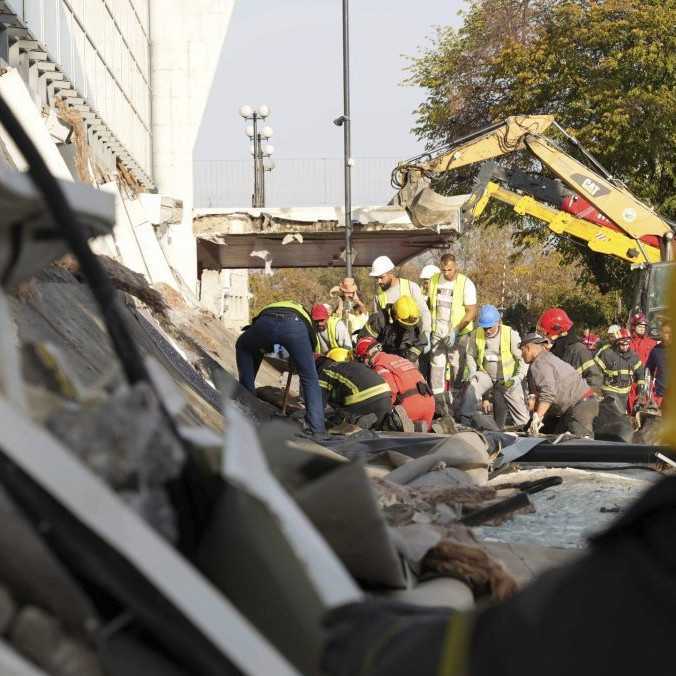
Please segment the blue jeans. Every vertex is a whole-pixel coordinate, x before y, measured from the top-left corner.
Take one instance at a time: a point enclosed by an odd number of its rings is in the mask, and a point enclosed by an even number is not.
[[[254,323],[243,332],[236,342],[236,358],[240,384],[255,395],[255,379],[261,363],[264,351],[269,351],[272,345],[279,344],[287,350],[299,375],[306,404],[306,421],[312,433],[325,433],[324,406],[314,359],[313,350],[306,325],[301,318],[289,312],[278,312],[268,311],[257,319]]]

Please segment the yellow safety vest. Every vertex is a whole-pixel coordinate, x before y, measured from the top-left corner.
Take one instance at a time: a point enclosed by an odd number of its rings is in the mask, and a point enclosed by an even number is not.
[[[399,278],[399,284],[400,296],[407,296],[412,297],[411,291],[410,280],[403,278]],[[377,296],[377,300],[378,304],[381,309],[385,309],[388,303],[387,300],[387,296],[386,292],[381,290]]]
[[[280,308],[290,309],[298,313],[305,321],[315,339],[314,351],[318,353],[320,352],[320,344],[310,316],[302,305],[293,301],[281,301],[266,305],[254,319],[254,320],[264,311],[269,309]]]
[[[337,339],[337,325],[340,320],[340,318],[331,315],[327,321],[327,331],[329,347],[329,350],[338,347],[343,347],[338,344]]]
[[[462,320],[466,311],[464,304],[464,294],[467,277],[458,272],[455,279],[451,309],[450,323],[454,329]],[[431,314],[432,322],[432,331],[434,332],[436,327],[437,313],[437,301],[438,287],[441,280],[442,273],[435,273],[430,280],[428,298],[428,302]],[[459,335],[464,335],[469,333],[473,330],[474,326],[471,321],[462,331]]]
[[[500,354],[503,377],[507,381],[516,373],[517,363],[512,353],[511,346],[511,328],[503,324],[500,328]],[[486,336],[484,328],[477,328],[475,334],[476,352],[477,356],[476,358],[477,366],[480,370],[485,372],[484,363],[486,351]]]

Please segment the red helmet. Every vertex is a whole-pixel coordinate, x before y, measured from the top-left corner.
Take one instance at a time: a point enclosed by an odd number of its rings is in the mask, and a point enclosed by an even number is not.
[[[564,332],[568,332],[572,327],[573,323],[563,308],[549,308],[543,312],[538,320],[537,325],[539,332],[543,333],[548,337],[559,335]]]
[[[630,323],[632,327],[636,326],[640,324],[647,324],[647,320],[646,315],[642,312],[637,312],[632,314],[630,318]]]
[[[311,318],[316,321],[327,320],[329,317],[329,312],[324,304],[317,303],[312,306],[311,313]]]
[[[378,342],[375,338],[369,337],[365,337],[359,339],[356,344],[354,352],[355,356],[359,359],[364,359],[372,347],[378,344]]]
[[[630,331],[626,328],[622,327],[614,336],[614,342],[627,341],[631,341],[631,335]]]

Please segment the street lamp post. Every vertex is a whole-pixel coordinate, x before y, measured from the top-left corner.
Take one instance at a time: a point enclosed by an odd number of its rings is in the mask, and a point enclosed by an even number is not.
[[[251,124],[246,127],[245,132],[252,142],[250,148],[254,163],[254,191],[252,197],[252,207],[260,208],[265,206],[265,172],[274,170],[275,165],[271,158],[275,148],[268,142],[274,133],[271,127],[265,126],[261,130],[260,126],[271,113],[267,105],[261,105],[256,109],[244,104],[240,109],[240,115],[246,120],[252,120]]]

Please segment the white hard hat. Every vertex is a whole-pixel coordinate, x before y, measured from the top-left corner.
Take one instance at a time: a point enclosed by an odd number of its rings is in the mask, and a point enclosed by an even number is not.
[[[440,273],[440,268],[433,264],[426,264],[423,268],[419,276],[420,280],[426,280],[430,279],[435,274]]]
[[[611,324],[613,325],[610,325],[607,332],[610,337],[611,335],[611,338],[615,338],[619,333],[621,328],[620,326],[616,324]]]
[[[379,256],[373,261],[371,270],[369,276],[373,277],[377,277],[391,271],[395,268],[394,264],[388,256]]]

